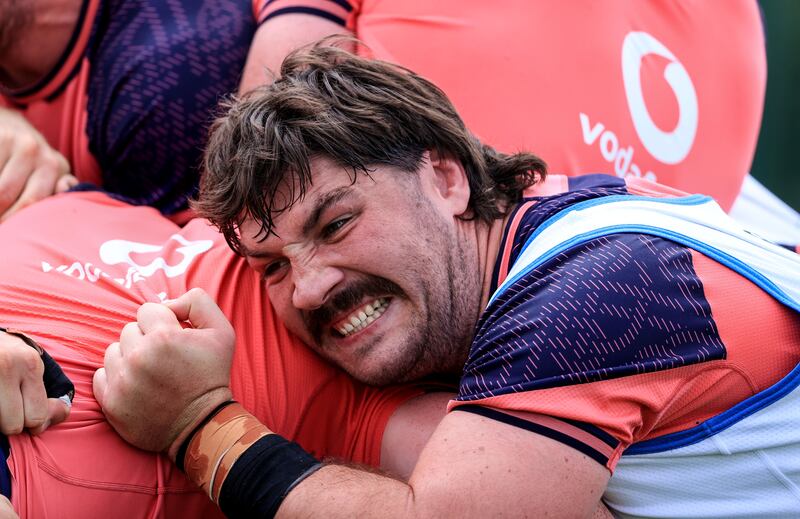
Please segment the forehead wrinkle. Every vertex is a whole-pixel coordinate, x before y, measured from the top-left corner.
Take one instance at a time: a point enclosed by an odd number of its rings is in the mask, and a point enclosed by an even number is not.
[[[320,196],[315,202],[310,214],[306,219],[302,227],[302,235],[308,235],[319,222],[322,214],[328,207],[352,195],[352,186],[348,185],[336,188]],[[257,250],[252,250],[245,245],[244,241],[240,239],[240,243],[239,248],[241,253],[244,257],[261,258],[276,256],[275,254]],[[281,237],[274,230],[256,241],[261,244],[269,239],[271,233],[277,238]],[[263,231],[258,233],[254,237],[263,234]]]

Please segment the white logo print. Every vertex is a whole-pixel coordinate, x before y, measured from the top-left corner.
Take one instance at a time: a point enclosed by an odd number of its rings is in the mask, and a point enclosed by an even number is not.
[[[182,245],[174,250],[182,256],[182,260],[177,265],[168,265],[163,257],[158,257],[146,265],[139,265],[131,258],[131,254],[140,253],[158,253],[165,247],[161,246],[122,240],[111,240],[102,244],[99,251],[101,260],[108,265],[113,265],[124,263],[135,269],[140,274],[145,277],[152,276],[157,270],[163,270],[167,276],[171,278],[176,277],[184,273],[195,257],[209,250],[213,245],[212,240],[189,241],[179,235],[174,235],[169,238],[178,242]]]
[[[135,254],[148,254],[159,253],[166,247],[158,245],[154,245],[123,240],[108,240],[100,246],[99,254],[102,261],[107,265],[128,265],[123,277],[110,274],[92,263],[76,261],[70,265],[63,265],[54,266],[46,261],[40,262],[43,273],[56,272],[70,277],[95,283],[103,279],[112,280],[126,288],[130,288],[136,283],[143,282],[158,271],[163,270],[167,277],[173,278],[184,274],[196,257],[212,248],[214,242],[210,240],[189,241],[179,235],[172,235],[169,240],[174,240],[180,244],[175,250],[182,258],[177,265],[168,265],[164,257],[158,257],[145,265],[138,264],[130,255]],[[160,300],[164,301],[167,297],[165,291],[157,294]]]
[[[698,120],[698,103],[695,89],[685,68],[665,46],[648,33],[642,32],[631,32],[625,38],[622,48],[622,68],[624,85],[629,108],[635,129],[644,146],[654,158],[666,164],[675,164],[683,160],[688,154],[693,144],[696,133]],[[678,101],[679,119],[676,128],[670,132],[666,132],[657,127],[650,116],[643,97],[640,75],[642,59],[649,54],[655,54],[671,61],[664,70],[664,78],[672,89]]]

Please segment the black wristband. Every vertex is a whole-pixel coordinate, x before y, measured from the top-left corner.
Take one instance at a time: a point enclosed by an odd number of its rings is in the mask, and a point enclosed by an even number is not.
[[[184,471],[184,460],[188,447],[192,440],[199,430],[203,427],[217,414],[223,409],[231,404],[235,403],[235,400],[230,400],[220,404],[211,411],[192,431],[184,440],[180,446],[176,454],[175,465],[182,471]]]
[[[69,397],[70,404],[74,397],[75,388],[71,381],[62,370],[58,364],[36,341],[23,332],[13,329],[0,327],[0,331],[17,337],[38,352],[44,365],[43,378],[47,398],[59,398],[65,396]]]
[[[263,518],[274,516],[287,494],[301,481],[316,471],[322,464],[298,445],[283,438],[276,434],[270,434],[260,439],[245,451],[232,466],[221,488],[218,501],[220,508],[227,517],[232,518],[258,517]]]

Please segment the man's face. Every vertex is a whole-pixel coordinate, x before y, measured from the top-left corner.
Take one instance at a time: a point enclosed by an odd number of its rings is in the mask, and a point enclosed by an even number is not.
[[[379,166],[368,176],[360,173],[354,183],[350,173],[324,157],[312,160],[312,184],[303,199],[275,219],[275,235],[259,242],[259,224],[246,220],[239,231],[249,264],[262,273],[272,304],[288,328],[321,354],[359,379],[377,385],[406,381],[432,373],[457,371],[463,363],[479,309],[480,299],[476,252],[459,236],[457,222],[447,201],[437,188],[434,169],[427,159],[417,175]]]

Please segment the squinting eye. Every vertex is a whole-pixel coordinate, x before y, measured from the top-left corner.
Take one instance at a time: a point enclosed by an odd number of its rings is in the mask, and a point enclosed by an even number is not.
[[[350,217],[345,217],[335,220],[323,228],[322,233],[323,237],[329,237],[333,235],[349,221],[350,221]]]
[[[287,261],[284,259],[279,259],[281,260],[276,260],[266,265],[263,272],[262,277],[265,279],[274,275],[280,271],[283,267],[287,265]]]

